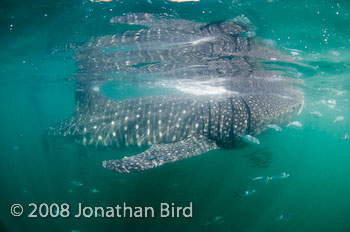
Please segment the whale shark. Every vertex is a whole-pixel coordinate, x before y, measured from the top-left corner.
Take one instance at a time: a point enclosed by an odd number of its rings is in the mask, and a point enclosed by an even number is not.
[[[147,28],[126,31],[125,33],[94,38],[76,50],[75,58],[79,69],[75,78],[75,112],[71,117],[47,129],[47,135],[58,137],[70,137],[83,146],[101,146],[119,148],[137,146],[145,149],[141,153],[120,159],[103,161],[103,167],[119,173],[128,173],[150,169],[218,149],[234,148],[243,144],[246,138],[253,138],[268,129],[270,125],[283,125],[302,111],[304,102],[302,91],[295,84],[294,79],[285,77],[282,72],[265,68],[277,61],[285,61],[290,59],[280,53],[263,45],[257,40],[251,37],[249,28],[236,20],[210,23],[200,23],[174,18],[168,15],[138,14],[128,14],[112,18],[111,23],[142,25]],[[110,80],[123,78],[138,81],[146,76],[146,79],[166,80],[168,85],[178,85],[182,80],[188,86],[210,86],[213,90],[223,88],[228,91],[211,94],[206,93],[199,95],[190,92],[178,94],[135,97],[119,100],[107,96],[100,92],[100,87],[108,84]]]
[[[303,96],[296,96],[287,98],[283,96],[270,94],[262,95],[250,95],[234,94],[194,96],[190,95],[153,96],[138,98],[131,98],[124,100],[115,100],[102,95],[96,91],[92,90],[84,95],[78,101],[75,114],[70,118],[48,129],[48,134],[54,136],[68,136],[74,138],[79,143],[83,145],[116,147],[116,148],[133,146],[146,147],[145,151],[140,154],[118,160],[103,161],[103,166],[110,170],[121,173],[126,173],[144,170],[205,153],[218,148],[231,148],[239,146],[242,142],[242,136],[249,135],[255,136],[267,129],[269,124],[282,124],[301,112],[303,105]]]

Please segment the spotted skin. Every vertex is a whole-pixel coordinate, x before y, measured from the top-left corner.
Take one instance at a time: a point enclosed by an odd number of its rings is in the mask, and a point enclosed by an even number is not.
[[[266,61],[290,60],[290,58],[264,45],[260,42],[247,34],[251,31],[247,26],[235,21],[228,21],[214,22],[205,24],[192,21],[179,19],[169,16],[137,13],[114,17],[110,22],[117,23],[144,25],[150,28],[131,30],[124,33],[93,38],[76,50],[75,58],[79,68],[78,80],[86,79],[103,80],[107,78],[134,78],[148,74],[153,77],[166,78],[174,78],[207,79],[220,77],[231,78],[237,77],[239,78],[259,75],[261,69],[265,72],[274,73],[266,70],[269,66]],[[113,74],[112,76],[103,74]]]
[[[56,126],[49,129],[48,134],[54,136],[74,137],[76,141],[84,145],[119,147],[138,146],[143,147],[152,146],[148,150],[135,156],[124,158],[120,160],[105,161],[103,165],[109,169],[121,173],[138,171],[147,169],[201,154],[219,147],[235,147],[241,143],[240,137],[247,134],[256,135],[266,129],[268,125],[273,123],[280,124],[288,120],[299,112],[302,105],[302,98],[296,99],[288,99],[278,96],[263,96],[259,95],[243,96],[232,95],[198,96],[187,95],[173,96],[162,96],[138,98],[133,98],[121,101],[106,98],[97,92],[90,91],[89,106],[82,109],[78,103],[75,115]]]
[[[266,129],[269,124],[282,124],[301,111],[303,104],[303,97],[299,89],[295,87],[290,79],[281,77],[279,72],[266,70],[266,61],[274,61],[289,60],[281,54],[270,49],[248,35],[249,29],[242,24],[232,21],[203,24],[185,20],[175,19],[168,15],[158,16],[146,14],[131,14],[113,18],[110,22],[144,25],[150,28],[128,31],[122,34],[94,38],[79,48],[75,56],[79,69],[75,79],[76,83],[75,92],[76,104],[75,115],[48,129],[47,133],[51,136],[71,137],[84,146],[97,146],[120,147],[137,146],[145,148],[145,151],[137,155],[117,160],[104,161],[102,166],[115,172],[126,173],[149,169],[205,153],[213,149],[234,147],[242,143],[242,136],[247,135],[256,136]],[[112,79],[131,79],[139,82],[141,78],[188,79],[199,83],[215,79],[208,84],[212,87],[223,87],[230,91],[222,95],[176,95],[133,98],[120,101],[107,98],[98,92],[100,86]]]

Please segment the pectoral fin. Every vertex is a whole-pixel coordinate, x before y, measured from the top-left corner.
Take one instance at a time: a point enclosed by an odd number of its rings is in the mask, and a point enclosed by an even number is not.
[[[209,151],[217,148],[215,142],[206,138],[202,137],[191,137],[191,138],[173,143],[163,144],[158,144],[154,145],[147,150],[137,155],[117,160],[104,161],[103,164],[104,167],[110,170],[121,173],[126,173],[139,171],[148,169],[160,166],[167,163],[171,163],[180,160],[194,156],[202,154]]]

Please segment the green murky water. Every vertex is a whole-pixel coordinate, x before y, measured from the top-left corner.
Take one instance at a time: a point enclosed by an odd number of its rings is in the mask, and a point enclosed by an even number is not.
[[[209,1],[202,0],[198,3],[173,3],[165,1],[113,1],[109,3],[93,3],[81,0],[67,1],[15,1],[1,0],[0,5],[0,157],[0,231],[274,231],[350,231],[350,168],[350,139],[343,139],[350,135],[350,4],[346,1],[264,1]],[[48,146],[43,141],[43,132],[45,128],[71,115],[74,110],[74,82],[68,80],[76,73],[73,47],[80,45],[93,37],[123,32],[131,28],[126,25],[109,24],[110,17],[129,12],[141,12],[177,14],[180,18],[205,22],[216,21],[243,15],[250,20],[258,37],[270,44],[288,53],[293,53],[303,65],[296,66],[298,73],[297,79],[304,81],[305,109],[296,119],[304,125],[300,128],[284,128],[281,133],[269,131],[259,136],[261,144],[234,150],[216,150],[203,155],[147,171],[128,175],[119,175],[108,171],[101,166],[102,160],[120,158],[133,151],[106,149],[92,147],[83,150],[71,141],[56,142]],[[155,218],[75,218],[79,201],[86,206],[114,206],[125,202],[131,206],[153,206],[157,212]],[[70,204],[71,216],[67,218],[29,218],[30,203]],[[159,218],[159,205],[163,202],[186,206],[193,202],[193,218]],[[139,90],[140,86],[128,86],[119,90],[120,98],[123,94],[137,96],[159,90],[145,89]],[[248,179],[259,176],[271,176],[283,172],[291,174],[288,178],[268,181],[252,182]],[[24,214],[19,217],[12,216],[10,211],[11,205],[19,203],[24,207]],[[234,197],[248,190],[257,190],[252,195],[244,197]],[[323,117],[315,117],[309,111],[319,111]],[[116,84],[104,90],[109,91],[120,88]],[[338,116],[343,116],[344,120],[333,123]]]

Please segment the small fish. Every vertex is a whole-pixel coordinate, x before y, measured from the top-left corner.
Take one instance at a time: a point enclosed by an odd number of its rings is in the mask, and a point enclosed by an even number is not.
[[[282,172],[282,173],[274,175],[274,176],[269,177],[269,180],[280,179],[284,179],[290,176],[290,174],[285,172]]]
[[[336,100],[332,99],[327,100],[329,101],[323,100],[321,100],[321,103],[325,105],[327,105],[331,108],[335,108],[334,107],[336,104]]]
[[[249,196],[255,193],[257,191],[254,189],[252,190],[247,190],[242,193],[235,193],[235,197],[244,197]]]
[[[269,124],[271,125],[267,125],[267,127],[274,130],[279,132],[282,131],[282,128],[279,126],[275,124]]]
[[[254,189],[252,190],[248,190],[244,192],[244,196],[248,196],[253,194],[257,191]]]
[[[243,135],[245,136],[241,136],[242,140],[247,143],[254,144],[260,144],[260,143],[259,139],[250,135]]]
[[[344,118],[343,116],[340,116],[336,117],[336,119],[332,122],[335,123],[336,123],[345,119]]]
[[[13,152],[14,151],[19,150],[19,147],[15,145],[13,146],[12,147]]]
[[[329,108],[334,109],[336,104],[336,100],[332,99],[327,100],[329,101],[322,100],[321,102],[325,105],[327,105]]]
[[[274,221],[277,222],[288,221],[292,219],[292,214],[290,213],[286,213],[288,214],[282,214],[275,218]]]
[[[350,134],[346,134],[342,137],[339,138],[342,140],[346,140],[350,139]]]
[[[292,121],[294,122],[290,122],[287,126],[288,127],[293,126],[298,127],[302,127],[302,123],[298,121]]]
[[[206,223],[204,226],[206,226],[216,223],[223,223],[224,221],[221,216],[216,216],[214,219]]]
[[[315,111],[311,110],[310,113],[312,115],[319,118],[323,116],[319,111]]]
[[[70,181],[69,181],[72,185],[80,187],[80,186],[84,186],[83,185],[81,182],[72,180]]]
[[[264,180],[268,181],[269,179],[269,177],[265,176],[257,176],[259,177],[251,178],[250,181],[257,181]]]
[[[100,191],[96,189],[92,189],[91,192],[94,193],[98,193]]]

